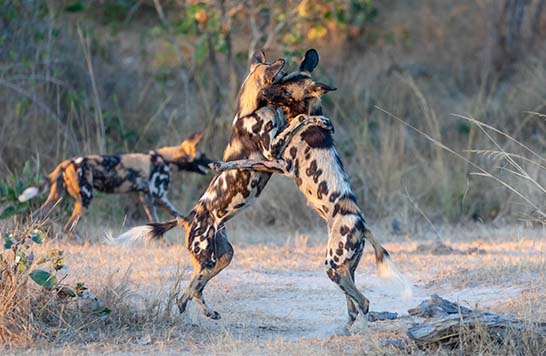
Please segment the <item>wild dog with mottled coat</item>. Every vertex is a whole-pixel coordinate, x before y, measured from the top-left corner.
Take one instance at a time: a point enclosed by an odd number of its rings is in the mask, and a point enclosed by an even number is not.
[[[370,229],[351,189],[349,179],[334,144],[331,130],[311,125],[305,127],[287,143],[284,151],[278,153],[281,158],[270,160],[243,160],[228,162],[217,162],[210,164],[215,170],[224,172],[231,169],[236,169],[240,172],[251,171],[269,173],[280,173],[292,178],[306,197],[308,202],[327,223],[329,236],[328,246],[324,263],[329,278],[339,286],[346,296],[348,311],[347,329],[353,324],[360,311],[365,324],[369,307],[369,300],[355,287],[354,274],[363,253],[365,239],[372,244],[380,274],[384,277],[393,278],[406,292],[410,292],[410,287],[391,261],[388,253],[375,238]],[[288,122],[312,115],[322,115],[320,100],[321,95],[336,88],[316,82],[306,73],[293,73],[284,77],[279,82],[263,90],[263,97],[268,103],[282,108]]]
[[[202,133],[195,133],[179,145],[159,148],[148,153],[135,153],[116,155],[93,155],[83,156],[63,161],[49,174],[39,186],[29,187],[18,197],[21,202],[26,201],[49,189],[49,196],[39,209],[33,213],[33,218],[38,219],[47,216],[56,203],[67,194],[75,201],[73,211],[64,229],[66,233],[73,234],[84,209],[88,208],[93,198],[93,190],[108,193],[121,193],[138,192],[146,214],[150,222],[157,221],[156,204],[164,207],[174,216],[180,216],[179,212],[167,197],[170,180],[170,165],[177,167],[181,170],[205,174],[208,170],[208,165],[211,161],[196,148],[202,137]]]
[[[214,177],[203,195],[187,217],[174,219],[166,222],[133,228],[114,240],[122,243],[144,239],[157,239],[166,232],[178,226],[186,228],[185,244],[189,251],[194,267],[194,272],[188,286],[177,302],[180,313],[184,312],[189,301],[193,299],[198,303],[205,315],[214,319],[220,318],[219,314],[208,307],[203,297],[203,291],[209,280],[230,264],[233,254],[233,249],[226,234],[224,224],[242,209],[249,206],[261,193],[271,177],[270,173],[244,171],[228,171]],[[284,60],[280,59],[270,64],[266,63],[264,52],[258,51],[252,57],[249,72],[239,92],[237,112],[233,121],[231,137],[224,153],[224,161],[247,159],[260,160],[273,158],[271,153],[272,147],[277,151],[283,149],[277,145],[290,141],[289,137],[307,123],[294,121],[287,128],[281,111],[271,106],[264,106],[265,102],[261,98],[262,91],[283,73]],[[329,121],[323,122],[321,118],[311,118],[317,123],[329,127]],[[308,61],[305,57],[300,66],[309,70]]]

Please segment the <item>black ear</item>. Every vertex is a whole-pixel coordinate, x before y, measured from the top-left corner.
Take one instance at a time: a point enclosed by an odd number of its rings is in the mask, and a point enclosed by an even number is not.
[[[279,59],[272,63],[266,70],[266,81],[270,83],[272,83],[279,73],[283,68],[285,64],[285,60],[283,59]]]
[[[317,82],[311,88],[310,92],[314,93],[314,94],[319,96],[324,94],[330,91],[334,91],[338,89],[337,88],[330,86],[326,84]]]
[[[318,52],[314,49],[309,49],[305,54],[305,55],[300,64],[299,69],[301,71],[309,72],[310,73],[315,69],[319,62],[319,57]]]
[[[266,62],[266,58],[265,53],[261,50],[256,50],[251,57],[250,62],[250,68],[252,69],[258,64],[265,64]]]

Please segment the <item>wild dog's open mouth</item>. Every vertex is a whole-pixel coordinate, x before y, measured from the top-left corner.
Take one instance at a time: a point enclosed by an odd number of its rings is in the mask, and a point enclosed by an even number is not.
[[[209,171],[209,166],[208,168],[209,163],[213,162],[204,155],[202,155],[202,156],[190,162],[179,162],[175,164],[177,165],[179,170],[182,170],[194,172],[203,175],[207,174]]]
[[[208,166],[197,165],[197,168],[199,172],[197,172],[204,175],[206,174],[211,170],[208,167]]]
[[[199,159],[195,161],[195,165],[198,172],[199,173],[204,175],[208,173],[210,169],[209,168],[209,164],[214,162],[204,155],[202,155]]]

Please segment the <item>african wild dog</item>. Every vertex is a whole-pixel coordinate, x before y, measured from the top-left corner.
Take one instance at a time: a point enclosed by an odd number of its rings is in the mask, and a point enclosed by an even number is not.
[[[185,244],[188,249],[195,268],[191,281],[177,302],[180,313],[184,312],[190,299],[195,299],[206,316],[216,319],[220,318],[219,314],[208,307],[204,301],[202,293],[209,280],[230,264],[233,254],[233,249],[227,237],[224,224],[243,208],[248,206],[260,195],[272,175],[268,173],[241,171],[228,171],[215,176],[210,183],[206,191],[186,218],[179,217],[167,222],[133,228],[113,241],[122,243],[142,239],[155,239],[177,226],[182,226],[186,229]],[[233,122],[231,138],[224,154],[224,160],[255,159],[272,159],[271,148],[276,146],[279,142],[288,142],[291,134],[304,124],[296,121],[279,133],[279,128],[284,126],[284,119],[281,112],[275,107],[265,106],[261,98],[262,90],[269,86],[280,74],[285,62],[280,59],[271,64],[266,63],[264,52],[256,52],[252,57],[249,74],[242,85],[238,99],[238,109]],[[312,71],[307,57],[302,60],[301,68]],[[319,125],[323,123],[321,118],[313,118]]]
[[[149,221],[158,221],[156,210],[157,203],[170,211],[173,216],[181,215],[167,197],[167,193],[170,181],[170,172],[169,165],[175,166],[182,170],[205,174],[209,171],[207,165],[211,162],[205,155],[198,151],[197,147],[202,137],[202,133],[195,133],[178,146],[164,147],[145,153],[137,153],[117,155],[94,155],[82,156],[61,162],[47,177],[40,185],[27,188],[19,197],[20,202],[26,201],[49,189],[49,195],[47,199],[39,209],[33,213],[33,218],[38,219],[47,216],[56,203],[67,193],[74,201],[74,209],[64,229],[69,235],[73,233],[84,209],[88,207],[93,197],[93,189],[106,193],[117,193],[138,192]]]
[[[390,260],[388,253],[375,238],[367,226],[363,213],[356,203],[356,199],[351,189],[348,177],[334,144],[332,131],[316,126],[306,126],[286,144],[284,152],[279,152],[281,158],[267,161],[245,160],[212,163],[210,166],[219,171],[225,172],[231,169],[238,169],[238,172],[251,171],[270,173],[281,173],[293,178],[299,188],[306,197],[309,205],[313,207],[327,223],[329,236],[328,247],[324,264],[329,278],[339,286],[346,296],[348,311],[347,329],[353,324],[359,312],[363,315],[362,321],[366,324],[369,305],[369,301],[354,285],[354,274],[363,252],[365,240],[369,241],[374,248],[377,265],[382,276],[393,278],[407,293],[411,291],[405,280]],[[294,73],[283,77],[280,81],[263,91],[263,97],[270,104],[282,107],[288,122],[312,115],[322,115],[320,100],[321,95],[335,89],[327,85],[314,82],[308,74]]]

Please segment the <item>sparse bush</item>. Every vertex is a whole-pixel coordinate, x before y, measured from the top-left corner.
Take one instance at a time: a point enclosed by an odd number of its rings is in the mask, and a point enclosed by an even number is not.
[[[13,344],[28,343],[48,332],[42,328],[52,319],[58,320],[62,315],[67,304],[85,300],[90,307],[90,311],[96,318],[105,319],[111,312],[97,296],[88,290],[83,283],[79,282],[72,287],[65,282],[67,268],[64,263],[63,252],[57,249],[51,249],[43,255],[35,254],[34,246],[42,244],[48,235],[38,227],[28,224],[19,226],[11,232],[3,232],[3,247],[0,253],[0,343],[7,345]]]

